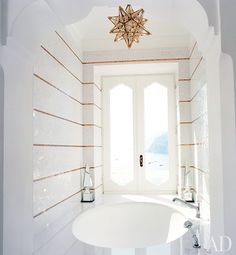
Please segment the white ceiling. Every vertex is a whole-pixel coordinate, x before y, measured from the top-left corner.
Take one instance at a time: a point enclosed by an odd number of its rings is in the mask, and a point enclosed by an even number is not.
[[[94,7],[91,11],[88,16],[81,20],[81,21],[67,26],[68,31],[72,34],[79,47],[83,47],[83,51],[116,50],[125,49],[127,48],[124,41],[114,43],[114,35],[110,34],[109,32],[114,25],[108,20],[107,16],[113,16],[118,15],[118,8],[104,7]],[[136,49],[151,49],[158,48],[181,47],[188,47],[190,43],[190,35],[184,28],[179,26],[176,22],[172,22],[171,17],[168,19],[168,23],[164,22],[157,16],[153,16],[149,13],[145,12],[143,16],[149,20],[146,24],[146,28],[153,34],[151,35],[142,37],[139,44],[136,44],[131,48]],[[133,6],[134,10],[141,8],[142,6]],[[145,6],[143,6],[144,10],[145,10]]]

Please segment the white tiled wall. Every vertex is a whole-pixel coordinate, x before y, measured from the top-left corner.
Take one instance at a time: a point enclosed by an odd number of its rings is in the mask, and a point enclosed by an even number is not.
[[[59,175],[52,178],[45,179],[34,183],[34,215],[36,215],[41,212],[63,200],[74,194],[80,190],[80,178],[81,176],[80,171],[75,171],[77,172],[73,172],[67,173],[63,175]]]
[[[75,54],[79,54],[65,31],[60,33],[66,43],[60,38],[57,33],[53,33],[43,45],[40,50],[38,61],[34,71],[34,100],[33,104],[34,128],[34,144],[33,149],[34,159],[33,164],[34,208],[33,208],[35,239],[34,250],[43,253],[43,249],[51,249],[45,245],[50,238],[56,234],[70,221],[77,215],[81,208],[80,198],[81,182],[81,176],[85,163],[89,163],[94,181],[94,187],[99,186],[99,193],[102,182],[102,148],[93,146],[101,146],[101,111],[100,107],[101,103],[100,96],[101,91],[92,84],[84,85],[83,74],[83,65]],[[73,48],[72,52],[68,45]]]
[[[96,126],[87,127],[84,131],[84,144],[92,144],[96,147],[84,148],[84,161],[91,165],[95,167],[92,173],[94,186],[95,188],[95,194],[97,198],[101,193],[103,188],[101,187],[102,181],[102,164],[103,166],[102,157],[102,124],[101,93],[102,93],[101,89],[100,81],[94,78],[94,66],[89,64],[90,65],[84,65],[84,81],[90,83],[90,84],[85,85],[83,93],[85,103],[91,103],[94,105],[85,105],[83,115],[83,123],[94,123]],[[93,83],[91,84],[91,80]]]
[[[34,112],[34,143],[37,144],[41,144],[64,145],[80,145],[80,147],[83,143],[83,127],[79,125],[63,120],[43,114],[42,114],[38,112]]]
[[[199,65],[192,80],[191,87],[191,93],[194,98],[191,103],[192,115],[192,120],[194,120],[192,127],[192,131],[195,143],[199,143],[199,145],[194,147],[193,149],[195,173],[195,188],[199,199],[202,203],[202,215],[207,218],[209,218],[210,203],[209,196],[209,178],[208,155],[208,126],[207,103],[207,86],[205,76],[205,63],[204,58]]]
[[[93,105],[86,105],[82,108],[84,109],[83,112],[83,122],[86,123],[93,123],[99,126],[101,126],[102,125],[101,120],[101,109],[100,109],[97,107]]]
[[[35,80],[34,93],[34,108],[39,109],[43,111],[52,113],[55,115],[71,120],[75,121],[79,123],[83,123],[83,108],[77,101],[73,100],[69,97],[52,87],[45,84],[43,81],[37,79]],[[80,95],[81,98],[82,90],[82,85],[75,85],[75,86],[80,88],[75,92],[75,95]],[[82,102],[82,98],[78,99]],[[63,103],[63,108],[62,105],[62,101]],[[69,90],[68,87],[67,90]]]
[[[77,147],[72,147],[68,148],[62,147],[36,147],[36,145],[33,149],[34,157],[34,179],[38,179],[38,178],[52,175],[56,173],[61,173],[71,169],[77,169],[77,168],[82,166],[83,164],[83,148]],[[69,160],[64,160],[66,159],[71,159]]]
[[[178,143],[181,145],[178,150],[179,160],[179,191],[181,195],[183,184],[183,170],[187,163],[188,167],[190,166],[190,172],[191,186],[195,189],[196,195],[195,194],[196,199],[200,200],[202,204],[202,213],[203,217],[208,218],[209,216],[209,180],[208,157],[208,126],[207,103],[207,89],[205,67],[205,61],[203,58],[196,45],[189,62],[189,80],[179,82],[177,88],[177,96],[178,136]]]

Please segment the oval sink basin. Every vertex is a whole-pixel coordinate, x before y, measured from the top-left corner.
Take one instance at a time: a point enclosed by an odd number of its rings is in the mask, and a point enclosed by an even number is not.
[[[111,248],[142,248],[159,244],[167,243],[176,240],[187,232],[187,229],[183,227],[186,220],[183,214],[170,207],[161,204],[141,202],[130,202],[118,204],[99,206],[88,210],[77,217],[73,224],[72,229],[73,234],[81,241],[95,246]]]

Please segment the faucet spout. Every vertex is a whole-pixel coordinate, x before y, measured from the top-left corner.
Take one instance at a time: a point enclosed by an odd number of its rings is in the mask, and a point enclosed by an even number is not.
[[[196,218],[200,218],[200,205],[199,201],[197,205],[191,204],[179,198],[176,197],[171,201],[175,202],[176,202],[176,201],[181,203],[182,204],[183,204],[188,207],[196,210]]]

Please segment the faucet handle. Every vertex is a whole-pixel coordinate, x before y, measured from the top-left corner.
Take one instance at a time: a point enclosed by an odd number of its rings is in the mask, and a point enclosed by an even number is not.
[[[201,204],[199,200],[197,203],[197,212],[196,217],[199,218],[200,218],[201,212]]]
[[[200,211],[201,203],[200,201],[199,201],[197,201],[197,205]]]

